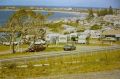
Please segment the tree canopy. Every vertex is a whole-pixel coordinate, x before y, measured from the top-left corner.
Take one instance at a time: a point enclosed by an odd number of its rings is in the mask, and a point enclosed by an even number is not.
[[[113,15],[114,13],[113,9],[110,5],[109,9],[103,9],[99,10],[96,12],[98,16],[102,16],[109,15]]]
[[[96,25],[94,25],[89,29],[94,30],[102,29],[102,26]]]
[[[20,33],[21,37],[27,34],[30,34],[35,35],[34,41],[36,38],[37,37],[43,38],[43,37],[45,33],[45,31],[42,31],[45,29],[42,29],[44,26],[45,19],[49,16],[51,15],[49,13],[45,15],[41,14],[43,13],[38,13],[31,10],[22,9],[17,11],[11,16],[11,17],[5,27],[7,29],[4,29],[5,32],[9,32],[11,36],[11,43],[13,51],[13,53],[15,53],[14,46],[14,42],[16,38],[16,33]]]

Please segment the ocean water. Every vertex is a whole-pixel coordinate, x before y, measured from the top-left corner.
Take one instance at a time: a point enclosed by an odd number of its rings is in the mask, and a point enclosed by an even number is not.
[[[77,14],[73,13],[59,12],[53,12],[53,16],[52,14],[50,17],[49,16],[47,20],[51,20],[49,21],[54,20],[52,21],[57,20],[59,20],[65,18],[74,18],[72,17],[76,18],[75,17],[80,19],[81,18],[85,17],[87,15],[85,14]],[[0,10],[0,27],[4,27],[7,22],[11,16],[12,15],[16,12],[14,11],[10,11]],[[4,36],[6,36],[6,33],[0,32],[0,41],[3,40],[5,40]],[[44,11],[40,12],[42,11],[34,11],[38,13],[46,14],[49,12]]]
[[[84,17],[86,15],[82,14],[78,15],[77,13],[77,15],[73,13],[69,13],[57,12],[53,12],[53,15],[49,17],[48,16],[48,20],[57,20],[65,18],[77,17],[78,18]],[[15,11],[9,11],[1,10],[0,13],[0,26],[4,26],[6,24],[4,23],[8,23],[7,22],[11,16]],[[48,13],[45,11],[43,12],[42,13],[44,14]],[[41,13],[41,12],[42,11],[37,11],[35,12]]]
[[[7,22],[12,14],[15,12],[13,11],[0,11],[0,26],[3,26],[6,22],[7,24]]]

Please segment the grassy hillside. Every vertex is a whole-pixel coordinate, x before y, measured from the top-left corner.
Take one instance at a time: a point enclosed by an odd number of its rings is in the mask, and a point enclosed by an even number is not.
[[[26,63],[17,63],[19,62],[15,63],[15,62],[11,64],[5,63],[7,64],[3,64],[0,70],[2,73],[0,74],[0,78],[10,77],[19,79],[28,77],[32,77],[35,78],[33,77],[48,76],[52,75],[69,74],[82,73],[93,72],[100,71],[117,70],[115,69],[119,70],[120,68],[120,50],[114,50],[114,51],[94,53],[88,54],[77,55],[65,56],[59,57],[47,58],[44,60],[39,60],[35,62],[35,60],[33,63],[33,61]]]

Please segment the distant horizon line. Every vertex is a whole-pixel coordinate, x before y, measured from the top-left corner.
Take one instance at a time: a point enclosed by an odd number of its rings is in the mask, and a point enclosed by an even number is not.
[[[48,8],[92,8],[96,9],[105,8],[109,8],[110,6],[108,7],[88,7],[76,6],[50,6],[38,5],[0,5],[0,7],[35,7]],[[119,8],[115,7],[113,7],[111,6],[113,9],[120,9],[120,6]]]

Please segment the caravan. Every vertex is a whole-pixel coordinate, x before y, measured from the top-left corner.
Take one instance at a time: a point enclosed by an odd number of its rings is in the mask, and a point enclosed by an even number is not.
[[[87,42],[87,37],[89,36],[85,35],[81,35],[79,36],[78,37],[78,43],[81,44],[86,44]]]

